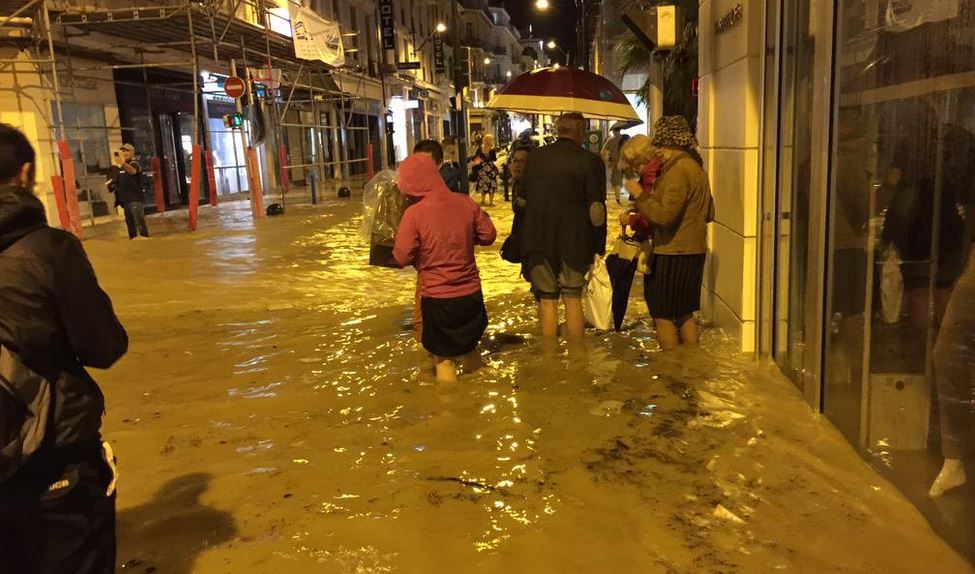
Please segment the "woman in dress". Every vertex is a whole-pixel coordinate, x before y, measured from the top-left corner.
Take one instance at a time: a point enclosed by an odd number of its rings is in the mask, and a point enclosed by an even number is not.
[[[497,179],[500,173],[495,163],[497,159],[494,136],[490,134],[485,134],[475,155],[471,157],[469,162],[471,175],[471,181],[475,183],[475,192],[481,194],[481,206],[486,205],[486,199],[490,199],[488,205],[494,206],[494,196],[498,186]]]
[[[698,144],[685,119],[679,115],[660,118],[654,127],[653,139],[640,135],[632,137],[624,147],[623,154],[633,171],[641,175],[641,179],[626,181],[626,189],[635,200],[636,209],[650,221],[653,247],[649,273],[645,279],[644,288],[650,314],[654,321],[658,342],[663,350],[672,350],[681,345],[696,346],[699,340],[698,326],[692,315],[700,309],[700,298],[707,247],[707,226],[714,218],[713,202],[707,175],[703,169],[703,161],[696,149]],[[652,191],[646,190],[641,181],[652,181]],[[645,173],[648,169],[658,173],[654,174]]]

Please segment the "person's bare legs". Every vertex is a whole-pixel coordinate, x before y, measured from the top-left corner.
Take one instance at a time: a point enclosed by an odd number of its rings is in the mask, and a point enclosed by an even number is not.
[[[563,299],[566,311],[566,333],[568,338],[578,340],[584,338],[584,327],[585,323],[581,297],[571,297],[565,296]]]
[[[463,369],[465,374],[470,374],[477,371],[483,367],[483,362],[480,354],[476,349],[466,354],[461,359]]]
[[[680,345],[680,336],[677,327],[673,321],[662,319],[654,319],[656,331],[656,336],[658,343],[662,350],[667,351],[675,350]]]
[[[442,357],[435,357],[436,363],[436,381],[444,383],[453,383],[458,381],[455,362],[451,359]]]
[[[697,322],[693,316],[689,316],[682,323],[679,330],[680,341],[684,346],[691,347],[697,346],[699,343],[699,330]]]
[[[489,206],[494,206],[494,193],[490,193],[489,196]]]
[[[547,299],[543,298],[539,300],[539,320],[541,327],[543,337],[554,338],[558,337],[558,299]]]

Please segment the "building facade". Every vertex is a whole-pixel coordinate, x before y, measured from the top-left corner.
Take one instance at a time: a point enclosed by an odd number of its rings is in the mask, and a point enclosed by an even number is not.
[[[972,277],[971,247],[975,181],[975,2],[930,0],[703,0],[700,5],[700,90],[698,132],[715,196],[717,220],[712,226],[703,305],[706,318],[738,339],[742,350],[770,357],[798,386],[814,409],[821,410],[878,470],[913,500],[939,533],[972,558],[975,496],[971,481],[940,496],[944,488],[971,478],[972,389],[975,385],[975,333],[967,333],[968,344],[939,343],[945,323],[961,325],[957,311],[964,303],[953,299],[965,277]],[[951,377],[952,364],[968,364],[967,375]]]
[[[46,160],[40,171],[52,220],[57,220],[50,176],[61,174],[63,161],[56,142],[66,140],[76,173],[72,192],[78,194],[81,222],[88,224],[117,217],[103,180],[111,165],[111,152],[123,142],[134,143],[159,190],[146,198],[151,209],[183,208],[191,203],[193,145],[199,144],[212,165],[202,179],[199,200],[244,194],[259,184],[264,193],[285,193],[294,186],[308,185],[313,175],[322,180],[360,177],[404,158],[417,140],[455,133],[453,31],[461,32],[461,45],[472,45],[470,107],[486,97],[485,61],[495,25],[488,6],[464,7],[452,0],[391,0],[393,49],[383,49],[379,0],[225,0],[215,3],[216,10],[190,0],[167,0],[150,9],[137,11],[130,0],[46,0],[31,3],[23,14],[11,3],[0,16],[18,16],[5,25],[0,47],[5,66],[0,69],[0,111],[5,119],[25,129]],[[332,64],[297,59],[291,36],[290,10],[301,8],[339,26],[345,59]],[[223,93],[224,80],[235,73],[254,87],[243,96],[244,130],[224,126],[224,116],[238,111],[237,101]],[[254,148],[256,170],[249,167],[249,146]],[[53,70],[57,71],[59,90],[54,90]],[[46,44],[49,30],[54,50]]]

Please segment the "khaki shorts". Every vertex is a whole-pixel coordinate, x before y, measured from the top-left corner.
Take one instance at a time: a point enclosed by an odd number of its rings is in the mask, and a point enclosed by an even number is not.
[[[586,270],[580,271],[573,268],[563,262],[557,275],[550,263],[546,261],[532,267],[527,277],[531,283],[533,294],[539,299],[558,299],[559,297],[580,298],[586,284]]]

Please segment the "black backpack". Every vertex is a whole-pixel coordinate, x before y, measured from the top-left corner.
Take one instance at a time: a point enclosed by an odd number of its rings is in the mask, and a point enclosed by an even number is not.
[[[55,404],[55,386],[46,378],[25,365],[19,355],[4,344],[0,344],[0,485],[14,476],[24,465],[28,458],[55,439],[52,428]]]

